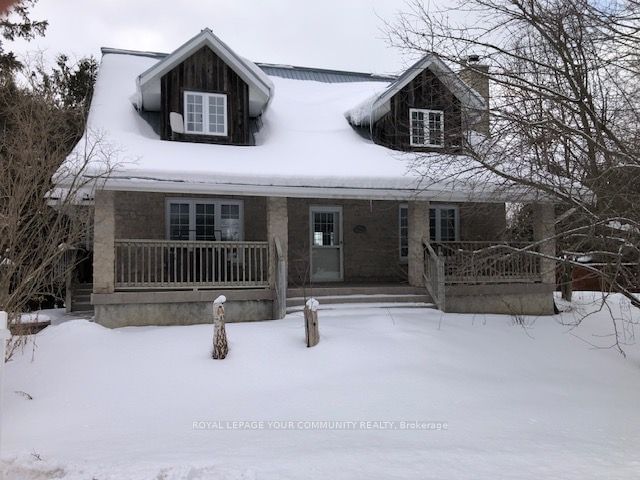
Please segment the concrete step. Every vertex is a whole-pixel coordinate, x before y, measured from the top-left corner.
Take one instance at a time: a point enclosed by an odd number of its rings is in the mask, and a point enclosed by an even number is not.
[[[71,312],[91,312],[95,311],[93,305],[89,304],[82,303],[80,304],[72,303],[71,310]]]
[[[92,293],[93,289],[93,285],[91,284],[76,284],[72,286],[72,291],[75,292],[80,293],[84,293],[89,292],[87,293]]]
[[[80,284],[74,284],[72,287],[71,312],[78,313],[90,313],[94,311],[94,307],[91,303],[91,295],[93,291],[93,284],[84,283]]]
[[[351,309],[366,308],[423,308],[436,309],[436,306],[431,303],[423,302],[377,302],[373,303],[320,303],[319,310]],[[290,306],[286,308],[286,313],[292,313],[301,312],[305,309],[303,305],[297,306]]]
[[[370,303],[429,303],[431,299],[427,294],[383,294],[361,295],[355,294],[353,295],[314,295],[314,297],[321,305],[325,304]],[[292,297],[287,299],[287,307],[304,306],[306,300],[305,297]]]
[[[322,286],[314,285],[316,286],[303,288],[294,287],[287,290],[287,297],[308,297],[354,295],[387,295],[391,294],[400,295],[419,295],[425,293],[425,289],[406,285],[370,285],[356,286],[350,285],[346,286],[338,285],[332,285]]]

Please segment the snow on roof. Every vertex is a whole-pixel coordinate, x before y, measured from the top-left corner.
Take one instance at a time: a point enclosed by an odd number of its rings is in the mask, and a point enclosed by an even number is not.
[[[469,200],[499,201],[510,195],[500,186],[501,195],[485,181],[481,187],[463,183],[431,179],[427,182],[417,173],[411,160],[415,157],[377,145],[361,136],[349,125],[342,112],[386,88],[387,84],[379,81],[372,82],[325,83],[272,77],[276,93],[269,107],[262,116],[263,126],[256,136],[256,146],[234,146],[181,142],[163,141],[132,105],[131,99],[136,90],[136,78],[159,62],[158,57],[104,52],[87,123],[85,138],[76,148],[72,156],[82,156],[91,138],[99,137],[103,143],[100,149],[116,156],[117,167],[101,189],[138,190],[188,193],[211,193],[317,197],[406,199],[418,196],[446,201]],[[105,168],[97,161],[92,167],[95,173]]]
[[[468,85],[439,58],[436,54],[430,53],[421,58],[409,68],[384,90],[369,97],[345,112],[345,116],[354,126],[366,126],[377,120],[390,110],[388,101],[407,85],[418,75],[426,69],[430,69],[462,103],[466,108],[473,110],[483,110],[486,106],[485,99]]]
[[[146,110],[160,111],[160,80],[162,76],[174,68],[201,48],[207,46],[247,83],[249,87],[249,107],[251,116],[257,116],[267,107],[274,90],[273,84],[268,76],[257,66],[252,62],[238,55],[213,33],[210,29],[206,28],[170,54],[165,56],[140,74],[137,79],[138,91],[138,105]]]

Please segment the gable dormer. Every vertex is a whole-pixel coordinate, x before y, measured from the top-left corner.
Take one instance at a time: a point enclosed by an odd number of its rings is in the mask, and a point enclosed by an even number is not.
[[[160,119],[160,137],[164,140],[240,145],[252,145],[256,122],[267,107],[273,94],[273,85],[266,75],[254,64],[236,54],[209,30],[207,28],[138,77],[138,109],[145,112],[158,112]]]
[[[478,130],[477,126],[487,108],[487,101],[455,73],[436,54],[429,54],[408,69],[382,92],[346,113],[347,120],[355,127],[367,133],[375,143],[397,150],[454,153],[459,152],[463,144],[463,136],[470,130]]]

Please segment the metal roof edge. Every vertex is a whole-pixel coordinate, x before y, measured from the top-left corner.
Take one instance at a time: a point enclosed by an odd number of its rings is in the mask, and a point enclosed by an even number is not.
[[[392,82],[397,80],[398,76],[390,74],[379,74],[368,72],[361,72],[326,68],[312,67],[283,64],[277,64],[265,62],[252,62],[260,68],[267,68],[308,72],[359,77],[363,78],[370,78],[371,80],[378,81]],[[170,55],[165,52],[142,51],[118,48],[114,47],[101,47],[101,52],[103,56],[109,54],[128,55],[159,59],[160,61]]]

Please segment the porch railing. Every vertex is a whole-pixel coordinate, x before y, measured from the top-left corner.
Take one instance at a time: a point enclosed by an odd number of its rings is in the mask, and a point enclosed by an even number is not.
[[[164,289],[235,288],[268,287],[269,264],[268,242],[226,242],[135,240],[115,240],[115,290],[138,289]]]
[[[445,268],[444,258],[436,253],[428,241],[423,241],[424,253],[424,275],[425,285],[434,302],[439,309],[444,311],[445,307]]]
[[[526,282],[542,282],[540,257],[536,256],[537,249],[526,242],[490,242],[435,242],[430,244],[435,253],[444,260],[444,276],[446,284],[476,284]]]

